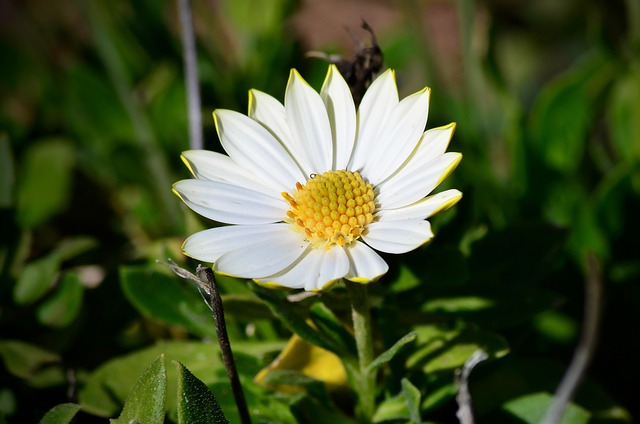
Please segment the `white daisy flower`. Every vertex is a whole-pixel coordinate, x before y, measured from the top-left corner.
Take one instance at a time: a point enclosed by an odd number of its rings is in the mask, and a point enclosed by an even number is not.
[[[454,205],[463,195],[454,189],[428,196],[455,168],[461,159],[461,153],[445,153],[456,124],[424,131],[429,107],[429,88],[424,89],[399,101],[394,71],[389,70],[380,75],[367,90],[357,111],[348,86],[336,67],[332,64],[319,94],[295,70],[291,71],[283,104],[261,91],[250,90],[249,116],[228,110],[215,110],[214,117],[221,143],[228,156],[213,151],[193,150],[184,152],[182,158],[196,178],[177,182],[172,189],[195,212],[207,218],[229,225],[198,232],[187,239],[182,248],[185,254],[201,261],[214,263],[214,270],[228,275],[252,279],[260,284],[318,291],[343,278],[360,283],[373,282],[388,271],[388,265],[375,251],[398,254],[414,250],[434,236],[427,218]]]

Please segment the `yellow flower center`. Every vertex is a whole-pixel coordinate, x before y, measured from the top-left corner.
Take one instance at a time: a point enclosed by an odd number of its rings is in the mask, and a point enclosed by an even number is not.
[[[367,225],[373,222],[375,209],[375,195],[371,184],[365,182],[358,172],[340,171],[328,171],[320,175],[313,174],[310,180],[304,185],[298,182],[292,195],[286,192],[281,193],[291,207],[287,214],[285,221],[293,224],[293,228],[303,233],[308,240],[315,247],[323,247],[327,249],[336,244],[342,246],[353,242],[363,234]]]

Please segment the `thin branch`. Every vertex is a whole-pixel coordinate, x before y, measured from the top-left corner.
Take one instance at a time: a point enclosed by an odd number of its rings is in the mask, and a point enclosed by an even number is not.
[[[196,54],[195,40],[190,0],[178,0],[178,7],[182,32],[182,38],[185,74],[186,78],[185,81],[188,103],[189,133],[190,149],[203,149],[203,143],[202,125],[201,114],[201,105]]]
[[[468,382],[470,374],[474,367],[488,358],[488,354],[482,350],[477,350],[466,360],[462,369],[456,375],[456,384],[458,391],[456,398],[458,405],[458,409],[456,414],[461,424],[474,424],[474,419],[470,393],[468,387]]]
[[[214,319],[219,343],[221,350],[223,360],[232,389],[240,418],[242,424],[250,424],[251,420],[233,356],[231,347],[227,331],[222,301],[220,296],[212,269],[201,265],[197,265],[196,274],[200,280],[208,284],[210,296],[210,304]]]
[[[251,424],[251,420],[242,388],[237,372],[227,331],[222,300],[217,287],[214,273],[210,268],[198,265],[195,274],[179,266],[172,260],[168,258],[168,262],[156,261],[159,263],[168,266],[177,275],[182,278],[196,283],[201,293],[203,292],[208,295],[208,305],[212,312],[219,344],[221,350],[223,361],[232,389],[242,424]]]
[[[581,339],[574,354],[572,361],[556,391],[553,402],[542,422],[544,424],[555,424],[560,422],[566,407],[573,397],[584,376],[595,351],[601,316],[603,287],[600,263],[595,255],[591,254],[587,257],[587,267],[585,279],[585,300],[584,315]]]

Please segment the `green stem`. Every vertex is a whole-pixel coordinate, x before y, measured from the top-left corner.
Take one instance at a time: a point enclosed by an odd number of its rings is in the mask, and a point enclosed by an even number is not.
[[[143,108],[135,98],[133,85],[124,61],[114,42],[111,25],[109,11],[103,2],[84,2],[90,26],[92,30],[97,54],[101,58],[110,79],[125,110],[131,121],[135,135],[135,139],[144,154],[146,168],[151,184],[151,188],[156,196],[160,208],[164,214],[164,218],[173,232],[180,232],[182,225],[179,203],[171,193],[171,187],[172,181],[169,168],[151,124]]]
[[[359,371],[355,377],[356,389],[359,399],[359,413],[362,422],[371,422],[375,411],[376,375],[376,371],[369,371],[368,368],[373,359],[373,341],[371,327],[370,305],[366,286],[358,283],[346,282],[347,290],[351,301],[352,311],[352,317],[359,363]]]

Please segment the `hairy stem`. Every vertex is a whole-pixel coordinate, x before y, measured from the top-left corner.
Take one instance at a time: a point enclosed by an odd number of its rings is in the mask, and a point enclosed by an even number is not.
[[[356,385],[356,389],[359,399],[359,412],[362,422],[371,422],[375,410],[376,376],[376,371],[369,371],[368,367],[373,359],[373,340],[371,328],[371,322],[370,305],[366,286],[358,283],[346,282],[346,286],[350,297],[352,309],[352,315],[359,365],[359,372],[355,375]]]

